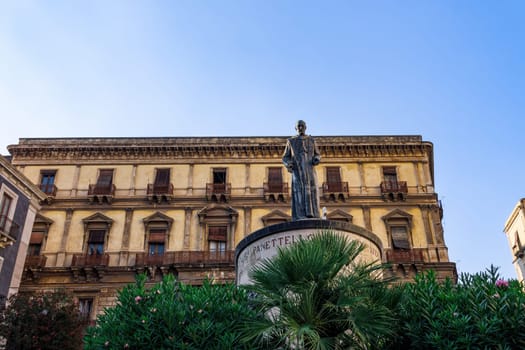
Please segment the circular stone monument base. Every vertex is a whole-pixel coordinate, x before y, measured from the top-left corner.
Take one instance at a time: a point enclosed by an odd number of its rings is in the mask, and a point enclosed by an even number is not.
[[[308,239],[313,235],[321,231],[328,230],[342,235],[346,237],[350,240],[356,240],[364,244],[365,248],[360,257],[365,261],[369,262],[382,260],[382,247],[381,240],[373,233],[359,226],[345,222],[316,219],[295,221],[269,226],[254,232],[242,240],[238,245],[235,252],[236,280],[236,284],[251,284],[249,273],[252,268],[264,260],[273,257],[277,255],[278,249],[292,244],[301,239]]]

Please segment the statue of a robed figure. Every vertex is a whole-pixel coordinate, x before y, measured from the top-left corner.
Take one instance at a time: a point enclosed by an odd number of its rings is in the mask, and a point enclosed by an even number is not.
[[[313,137],[305,134],[306,128],[306,123],[300,119],[296,124],[297,136],[288,139],[282,160],[286,168],[292,175],[292,221],[311,218],[319,218],[319,198],[317,182],[314,166],[318,165],[320,161],[320,154]]]

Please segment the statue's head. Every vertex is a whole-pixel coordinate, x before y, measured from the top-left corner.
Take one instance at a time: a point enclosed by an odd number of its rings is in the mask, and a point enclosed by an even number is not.
[[[296,124],[296,128],[295,128],[299,135],[304,135],[306,130],[306,125],[305,121],[301,120],[298,120]]]

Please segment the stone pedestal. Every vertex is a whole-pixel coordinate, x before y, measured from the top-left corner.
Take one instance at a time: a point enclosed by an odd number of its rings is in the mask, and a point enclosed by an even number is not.
[[[242,240],[238,245],[235,252],[236,280],[236,284],[250,284],[251,282],[249,275],[250,270],[256,265],[266,259],[274,257],[277,253],[279,248],[283,248],[294,243],[301,239],[308,239],[317,233],[327,230],[329,230],[346,237],[350,240],[357,240],[365,245],[365,249],[361,254],[359,258],[369,262],[376,261],[381,262],[383,257],[383,249],[380,239],[373,233],[361,227],[346,222],[315,219],[290,222],[269,226],[254,232]]]

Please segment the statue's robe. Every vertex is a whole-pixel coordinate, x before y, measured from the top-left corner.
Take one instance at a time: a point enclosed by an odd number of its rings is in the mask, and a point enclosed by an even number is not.
[[[287,140],[287,144],[282,159],[284,164],[292,174],[292,218],[294,221],[308,218],[319,218],[319,196],[316,175],[314,168],[320,161],[320,154],[313,137],[306,135],[298,135]]]

